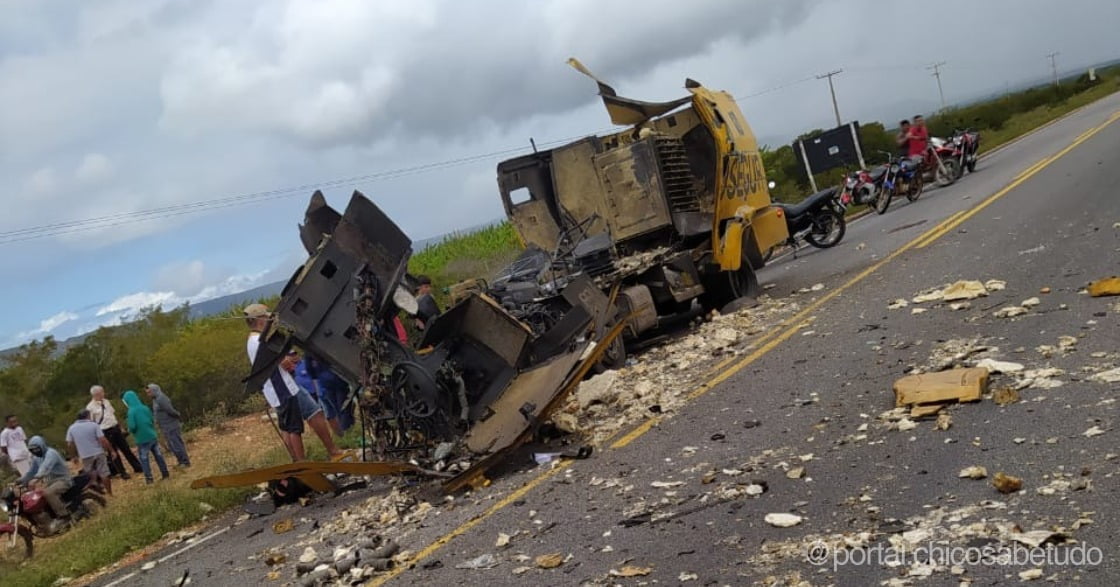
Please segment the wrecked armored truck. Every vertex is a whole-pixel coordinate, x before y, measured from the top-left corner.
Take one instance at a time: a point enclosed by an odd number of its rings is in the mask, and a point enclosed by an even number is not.
[[[593,343],[609,301],[588,278],[570,280],[564,291],[574,302],[545,332],[537,333],[484,294],[470,294],[432,321],[415,348],[398,340],[392,321],[401,311],[415,315],[417,302],[402,284],[411,252],[411,240],[376,205],[356,191],[344,213],[338,214],[317,191],[312,197],[299,235],[310,257],[285,286],[246,382],[249,391],[258,391],[293,345],[323,360],[352,385],[367,439],[380,460],[413,462],[449,477],[448,490],[480,482],[485,469],[534,435],[539,424],[579,382],[598,357]],[[603,336],[618,336],[619,327]]]
[[[568,63],[596,81],[612,122],[631,128],[608,136],[592,136],[558,147],[503,161],[496,168],[504,211],[528,249],[516,265],[492,283],[490,289],[513,313],[539,317],[531,322],[548,323],[551,299],[566,309],[558,294],[573,275],[585,275],[611,297],[617,316],[630,315],[626,334],[633,337],[656,327],[663,318],[688,311],[697,299],[707,308],[719,308],[740,297],[757,295],[760,289],[754,272],[764,264],[762,253],[787,240],[788,233],[781,209],[771,205],[765,173],[755,138],[736,102],[727,92],[709,90],[691,79],[684,84],[690,96],[656,104],[622,97],[573,59]]]

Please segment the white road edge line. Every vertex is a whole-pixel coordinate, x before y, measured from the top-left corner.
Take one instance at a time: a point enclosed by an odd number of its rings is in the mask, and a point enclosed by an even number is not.
[[[178,550],[156,560],[156,564],[160,564],[189,550],[194,548],[211,539],[228,531],[232,527],[226,527],[197,540]],[[123,583],[139,574],[139,571],[134,571],[104,586],[105,587],[114,587]]]

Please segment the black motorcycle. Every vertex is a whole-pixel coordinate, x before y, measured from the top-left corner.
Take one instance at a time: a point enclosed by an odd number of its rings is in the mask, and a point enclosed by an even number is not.
[[[789,236],[785,244],[793,249],[795,256],[798,246],[798,241],[802,240],[817,248],[829,248],[838,244],[842,239],[846,231],[845,210],[839,199],[840,190],[835,186],[810,195],[799,203],[790,205],[775,202],[786,222]],[[775,250],[772,248],[764,254],[764,260],[769,260]]]

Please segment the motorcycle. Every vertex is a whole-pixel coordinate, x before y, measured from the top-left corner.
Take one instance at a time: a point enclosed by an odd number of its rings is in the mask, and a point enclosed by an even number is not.
[[[846,223],[844,217],[845,208],[840,202],[837,186],[813,194],[796,204],[789,205],[780,203],[775,203],[780,215],[784,218],[788,229],[789,237],[785,244],[791,248],[796,256],[798,241],[803,240],[815,248],[831,248],[841,241],[846,231]],[[775,251],[773,247],[764,254],[764,261],[768,261]],[[771,190],[776,185],[770,181]]]
[[[916,201],[920,196],[924,188],[924,180],[920,172],[921,160],[916,158],[896,158],[892,154],[884,152],[888,159],[887,162],[888,170],[882,181],[882,189],[890,193],[890,200],[903,193],[910,202]]]
[[[57,517],[48,505],[44,489],[24,489],[13,485],[5,489],[0,495],[0,509],[8,515],[9,521],[0,525],[0,542],[4,543],[0,549],[6,549],[18,558],[30,558],[33,553],[33,537],[44,538],[64,532],[70,527]],[[83,473],[74,477],[72,485],[61,497],[71,515],[71,519],[75,521],[90,517],[107,503],[98,486],[90,483],[90,477]]]
[[[841,190],[839,200],[841,205],[845,207],[858,204],[863,204],[871,206],[880,214],[884,214],[888,209],[893,193],[883,189],[883,182],[890,170],[890,165],[880,165],[868,170],[858,170],[851,173],[846,177]]]
[[[978,158],[978,152],[980,144],[980,136],[978,132],[974,132],[970,129],[961,130],[957,129],[949,140],[960,151],[958,162],[961,170],[960,173],[962,176],[965,169],[974,173]]]
[[[952,143],[936,137],[930,137],[926,150],[922,168],[923,176],[930,174],[939,187],[945,187],[952,184],[961,177],[963,171],[959,163],[962,151]]]

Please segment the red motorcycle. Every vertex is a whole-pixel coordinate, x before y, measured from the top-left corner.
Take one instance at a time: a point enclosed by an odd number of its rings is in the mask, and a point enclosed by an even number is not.
[[[8,514],[8,522],[0,524],[0,552],[7,558],[30,558],[33,553],[33,537],[44,538],[64,532],[70,527],[57,517],[49,506],[43,489],[23,489],[14,485],[5,489],[0,495],[0,509]],[[74,521],[89,517],[107,504],[99,486],[90,483],[90,477],[83,473],[74,477],[72,487],[61,496]]]
[[[969,129],[961,130],[957,129],[949,140],[959,151],[959,163],[962,175],[964,169],[974,173],[978,158],[978,152],[980,144],[980,134]]]
[[[925,156],[923,167],[924,174],[931,174],[938,186],[945,187],[952,184],[963,175],[963,169],[960,164],[964,152],[956,145],[950,141],[935,137],[930,137]]]

